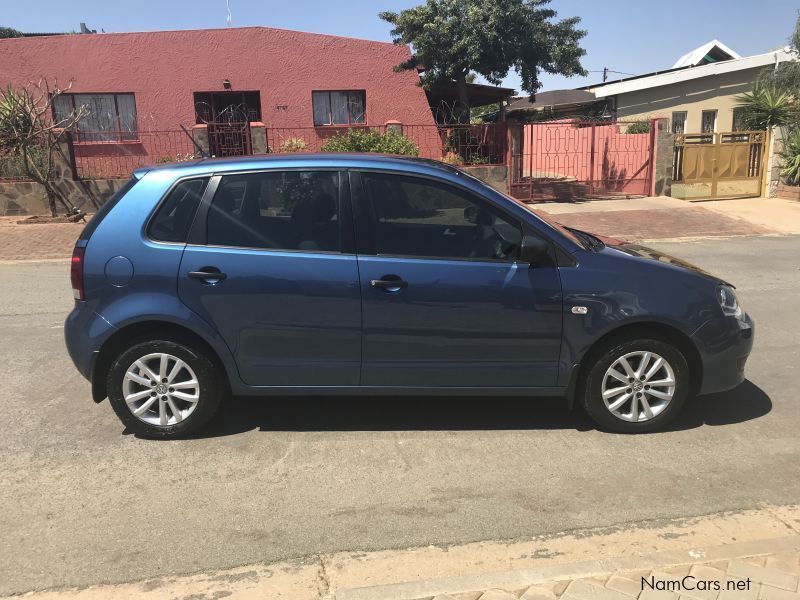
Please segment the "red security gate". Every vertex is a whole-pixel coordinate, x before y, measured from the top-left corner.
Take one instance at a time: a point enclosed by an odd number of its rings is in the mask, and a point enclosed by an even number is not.
[[[655,141],[656,122],[614,122],[604,121],[590,122],[571,120],[569,121],[545,122],[520,125],[513,135],[510,175],[511,192],[514,197],[525,200],[568,200],[584,198],[643,196],[651,194]]]

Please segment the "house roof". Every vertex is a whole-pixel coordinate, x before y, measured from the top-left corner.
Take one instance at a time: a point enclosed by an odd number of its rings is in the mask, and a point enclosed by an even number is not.
[[[547,107],[576,106],[594,103],[597,99],[593,92],[583,89],[560,89],[537,93],[534,97],[534,101],[530,102],[529,97],[518,97],[513,99],[508,105],[507,110],[509,113],[513,111],[531,111],[540,110]]]
[[[726,60],[742,58],[740,55],[718,40],[714,39],[682,56],[671,68],[677,68],[689,66],[696,66]]]
[[[467,93],[471,106],[483,106],[506,100],[517,92],[515,89],[483,84],[467,83]],[[429,100],[432,104],[442,102],[450,104],[457,101],[459,96],[457,85],[454,81],[453,83],[440,85],[427,93]]]
[[[703,64],[696,66],[684,66],[604,83],[585,86],[577,89],[593,91],[597,98],[605,97],[673,84],[694,79],[743,70],[762,67],[788,61],[797,60],[797,55],[785,48],[767,53]]]

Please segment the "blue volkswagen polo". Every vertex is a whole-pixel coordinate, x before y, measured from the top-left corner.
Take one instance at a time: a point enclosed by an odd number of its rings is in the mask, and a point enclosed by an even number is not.
[[[73,251],[71,277],[76,306],[65,321],[66,344],[77,369],[90,381],[95,402],[106,398],[127,429],[146,437],[165,438],[187,435],[210,421],[227,394],[260,396],[381,394],[560,396],[581,407],[605,430],[634,433],[658,430],[674,418],[688,397],[730,389],[743,381],[745,362],[753,344],[753,323],[739,305],[731,285],[691,265],[648,248],[606,239],[551,222],[464,172],[435,161],[355,154],[306,154],[199,161],[141,169],[89,221]]]

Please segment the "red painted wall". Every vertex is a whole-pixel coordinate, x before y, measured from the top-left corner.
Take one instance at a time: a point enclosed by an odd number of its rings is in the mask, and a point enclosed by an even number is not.
[[[91,177],[127,175],[133,168],[194,152],[191,142],[179,130],[181,125],[191,128],[195,123],[193,92],[224,91],[223,80],[228,78],[234,91],[260,91],[262,120],[268,128],[281,128],[281,136],[296,129],[292,135],[317,142],[331,134],[331,128],[313,128],[312,90],[366,90],[366,125],[378,126],[394,119],[408,125],[435,125],[424,91],[418,85],[418,74],[413,71],[395,72],[393,68],[409,57],[409,48],[388,43],[260,27],[228,29],[58,36],[0,40],[0,84],[25,85],[45,77],[63,87],[73,79],[72,93],[134,92],[140,141],[126,144],[90,143],[74,145],[80,174]]]
[[[177,130],[181,124],[191,127],[195,123],[193,97],[194,91],[223,91],[223,79],[230,79],[233,90],[260,90],[262,119],[268,127],[313,127],[311,90],[366,89],[368,125],[382,125],[391,119],[410,124],[434,124],[424,91],[417,86],[418,76],[414,71],[394,72],[393,68],[409,56],[408,48],[388,43],[259,27],[228,29],[40,37],[0,40],[0,83],[24,84],[44,76],[57,79],[63,85],[74,78],[72,92],[135,92],[139,131]]]

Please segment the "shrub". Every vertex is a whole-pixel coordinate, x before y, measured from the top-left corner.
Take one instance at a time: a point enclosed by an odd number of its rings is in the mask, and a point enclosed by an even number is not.
[[[0,153],[0,179],[4,178],[19,179],[29,179],[29,174],[24,165],[24,159],[22,155],[17,153],[12,153],[6,154]],[[47,167],[47,162],[43,149],[34,147],[29,149],[28,153],[29,159],[39,171],[44,171]]]
[[[630,134],[635,134],[650,133],[650,121],[639,121],[628,125],[625,133]]]
[[[322,147],[322,152],[368,152],[412,156],[418,156],[419,150],[415,143],[410,139],[394,131],[388,131],[384,134],[372,129],[349,129],[346,133],[337,135],[327,140]]]
[[[800,129],[795,129],[787,137],[783,151],[781,153],[784,162],[784,166],[782,173],[786,180],[786,183],[790,185],[800,185]]]
[[[441,161],[447,164],[458,166],[463,165],[463,160],[461,156],[457,153],[452,151],[448,151],[441,159]]]
[[[303,152],[308,149],[308,145],[304,139],[295,137],[291,137],[282,141],[279,147],[279,152],[284,153],[290,153]]]

